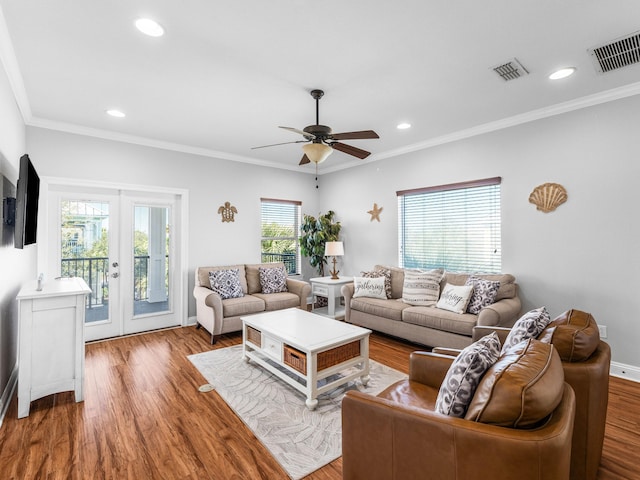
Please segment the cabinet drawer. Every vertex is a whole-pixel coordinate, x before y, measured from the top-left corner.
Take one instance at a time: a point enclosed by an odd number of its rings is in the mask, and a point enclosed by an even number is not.
[[[275,360],[280,361],[282,360],[282,353],[283,345],[281,341],[269,335],[262,332],[262,347],[261,347],[264,352]]]
[[[327,297],[329,296],[329,289],[327,285],[315,284],[313,284],[313,287],[312,294]]]

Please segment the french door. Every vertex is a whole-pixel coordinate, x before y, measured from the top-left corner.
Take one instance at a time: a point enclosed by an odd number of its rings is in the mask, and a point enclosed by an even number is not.
[[[103,189],[94,189],[84,193],[81,188],[50,188],[49,205],[49,271],[60,277],[75,276],[84,278],[92,292],[87,301],[85,315],[85,340],[95,340],[173,326],[181,324],[180,280],[181,260],[177,246],[179,242],[179,215],[176,196],[169,194]]]

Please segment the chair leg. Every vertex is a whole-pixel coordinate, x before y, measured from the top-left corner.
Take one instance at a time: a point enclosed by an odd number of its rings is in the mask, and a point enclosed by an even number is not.
[[[215,337],[212,333],[211,335],[211,339],[210,344],[213,345],[215,344]]]
[[[200,329],[201,328],[201,324],[197,323],[196,326],[196,330]]]

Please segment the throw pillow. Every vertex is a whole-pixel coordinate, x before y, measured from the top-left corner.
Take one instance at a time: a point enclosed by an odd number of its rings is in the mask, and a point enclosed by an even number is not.
[[[451,311],[455,313],[462,314],[466,312],[468,303],[473,291],[473,286],[460,286],[452,285],[447,283],[444,288],[439,300],[436,305],[437,308]]]
[[[264,294],[287,292],[286,280],[287,278],[287,273],[285,267],[259,267],[259,276],[261,288],[261,292]]]
[[[385,290],[385,277],[373,277],[369,278],[363,277],[354,277],[354,291],[353,298],[362,297],[366,297],[382,299],[386,300],[387,298]]]
[[[494,303],[498,290],[500,287],[500,282],[487,280],[471,275],[466,281],[465,285],[473,285],[473,292],[467,308],[468,313],[477,314],[485,307]]]
[[[385,278],[385,292],[388,299],[392,298],[391,277],[391,270],[387,269],[374,269],[376,270],[365,272],[366,271],[361,272],[362,277],[367,278],[376,278],[381,276]]]
[[[223,299],[244,297],[244,294],[240,282],[239,269],[227,269],[223,270],[217,270],[209,272],[209,278],[211,289]]]
[[[532,338],[537,338],[538,336],[550,322],[550,316],[545,306],[532,310],[524,314],[521,318],[516,321],[504,342],[502,353],[506,352],[509,348],[525,340]]]
[[[410,270],[405,270],[402,297],[402,301],[411,305],[420,306],[431,306],[435,305],[439,297],[440,289],[440,283],[444,273],[442,269],[428,270],[430,271]]]
[[[436,401],[435,410],[440,413],[454,417],[463,418],[484,373],[498,360],[500,353],[500,342],[497,334],[493,331],[492,334],[485,336],[462,350],[452,363],[441,385]]]

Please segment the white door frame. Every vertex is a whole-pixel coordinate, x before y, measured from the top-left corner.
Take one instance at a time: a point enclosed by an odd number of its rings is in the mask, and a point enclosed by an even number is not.
[[[174,300],[174,308],[180,319],[180,325],[185,327],[188,323],[188,248],[189,240],[188,236],[189,228],[188,224],[189,200],[188,190],[175,188],[105,182],[76,179],[42,176],[40,186],[40,198],[48,200],[50,192],[53,187],[74,187],[78,189],[95,190],[98,195],[101,190],[120,191],[156,194],[169,194],[177,197],[176,215],[180,215],[180,223],[179,242],[175,246],[175,250],[181,257],[180,271],[175,273],[176,289],[180,293]],[[40,202],[38,216],[37,249],[37,260],[38,272],[43,273],[45,281],[52,280],[56,272],[49,272],[49,246],[46,240],[51,238],[49,221],[50,206],[48,201]]]

